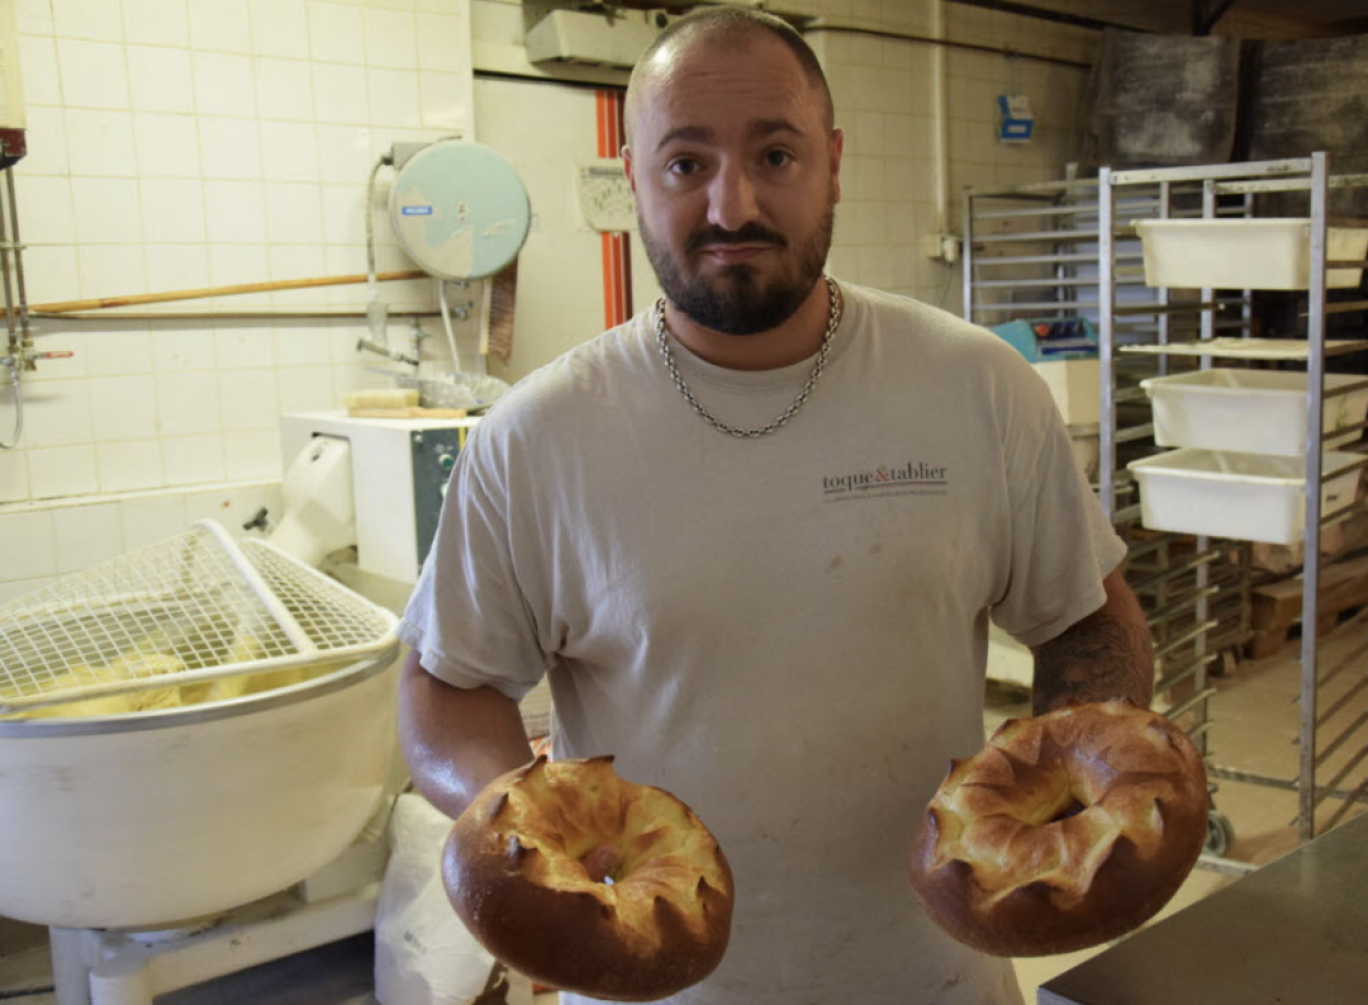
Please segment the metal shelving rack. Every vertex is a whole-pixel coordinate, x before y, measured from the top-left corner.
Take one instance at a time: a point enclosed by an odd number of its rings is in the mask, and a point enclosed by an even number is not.
[[[998,191],[965,191],[963,292],[966,318],[980,324],[991,324],[1009,317],[1040,313],[1062,317],[1095,314],[1097,310],[1097,181],[1093,179],[1066,179]]]
[[[1156,706],[1178,722],[1207,755],[1208,700],[1214,693],[1205,680],[1211,664],[1229,659],[1248,636],[1250,623],[1248,546],[1201,541],[1197,548],[1187,536],[1150,532],[1141,527],[1132,483],[1117,474],[1119,459],[1153,447],[1147,402],[1139,381],[1155,371],[1154,358],[1120,356],[1111,349],[1119,341],[1166,339],[1179,327],[1143,286],[1140,245],[1133,240],[1117,240],[1112,220],[1119,209],[1130,218],[1158,216],[1172,193],[1157,186],[1135,187],[1122,199],[1111,198],[1112,217],[1102,218],[1100,179],[1067,179],[1004,190],[968,190],[965,197],[964,310],[967,319],[987,327],[1022,318],[1084,318],[1101,328],[1103,316],[1126,318],[1109,330],[1105,346],[1099,332],[1098,420],[1089,426],[1070,425],[1074,437],[1095,435],[1099,451],[1093,484],[1110,519],[1128,545],[1127,578],[1145,608],[1156,646]],[[1214,812],[1210,847],[1218,858],[1231,841],[1230,825],[1222,815]],[[1250,313],[1240,309],[1222,327],[1247,335]]]
[[[1323,468],[1325,398],[1368,388],[1368,379],[1326,391],[1326,362],[1368,348],[1367,331],[1354,338],[1326,339],[1329,317],[1368,309],[1368,300],[1329,300],[1326,285],[1329,190],[1368,184],[1368,175],[1331,178],[1324,153],[1306,158],[1197,167],[1099,172],[1100,300],[1099,339],[1104,379],[1099,472],[1102,484],[1113,485],[1111,508],[1114,520],[1128,520],[1135,510],[1135,486],[1118,457],[1118,451],[1143,439],[1143,425],[1128,428],[1118,418],[1133,399],[1116,378],[1133,358],[1150,359],[1160,372],[1172,367],[1209,368],[1213,361],[1293,360],[1305,365],[1307,376],[1305,486],[1319,486],[1328,480]],[[1267,194],[1307,192],[1310,224],[1310,277],[1300,330],[1271,339],[1250,337],[1253,290],[1229,291],[1155,288],[1150,306],[1135,307],[1117,295],[1131,280],[1129,221],[1142,217],[1253,215],[1256,201]],[[1323,514],[1320,491],[1305,492],[1298,774],[1294,780],[1214,768],[1212,776],[1294,789],[1298,794],[1297,830],[1302,841],[1334,826],[1359,803],[1368,803],[1368,678],[1364,671],[1367,643],[1332,667],[1319,666],[1318,612],[1322,564],[1321,533],[1325,525],[1363,508],[1362,503]],[[1201,596],[1197,605],[1197,621],[1209,621],[1212,541],[1198,536],[1194,555]],[[1154,213],[1136,214],[1128,205],[1136,192],[1159,193]],[[1204,707],[1213,693],[1197,670],[1191,701]],[[1137,341],[1131,324],[1138,317],[1153,319],[1153,339]],[[1318,811],[1331,796],[1341,800],[1339,807],[1318,817]],[[1363,431],[1365,423],[1334,430],[1337,436],[1349,429]],[[1362,266],[1362,262],[1329,262],[1334,267]],[[1333,681],[1337,696],[1322,703]],[[1349,225],[1368,226],[1368,220],[1349,221]]]

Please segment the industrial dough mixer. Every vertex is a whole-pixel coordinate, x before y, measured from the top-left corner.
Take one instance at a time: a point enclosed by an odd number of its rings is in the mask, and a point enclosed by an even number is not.
[[[59,1002],[91,1002],[90,990],[73,984],[100,961],[58,959],[73,930],[186,930],[311,878],[348,851],[382,804],[394,749],[395,617],[263,540],[234,541],[217,525],[204,520],[185,533],[79,573],[0,608],[0,915],[51,927]],[[129,1001],[125,988],[112,1000]]]

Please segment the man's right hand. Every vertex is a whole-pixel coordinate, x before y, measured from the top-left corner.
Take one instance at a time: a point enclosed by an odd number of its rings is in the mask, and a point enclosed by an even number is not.
[[[581,858],[581,862],[584,866],[591,880],[595,882],[603,882],[608,879],[617,868],[621,861],[621,855],[616,845],[606,844],[596,848]]]

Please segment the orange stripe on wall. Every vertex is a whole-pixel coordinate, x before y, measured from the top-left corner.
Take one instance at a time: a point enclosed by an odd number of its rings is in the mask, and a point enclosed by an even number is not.
[[[613,233],[612,236],[614,288],[614,314],[619,324],[623,320],[622,315],[622,277],[621,244],[618,233]]]
[[[613,276],[611,234],[605,232],[600,234],[601,244],[603,297],[604,305],[604,324],[606,328],[613,327],[615,298],[613,286]]]
[[[614,92],[610,101],[608,157],[616,157],[620,154],[622,143],[622,114],[624,102],[620,93]]]
[[[630,277],[630,245],[627,233],[601,233],[601,255],[603,275],[604,307],[605,327],[611,327],[624,323],[632,315],[632,301]],[[619,156],[625,134],[623,117],[624,109],[623,95],[620,91],[598,90],[596,94],[597,151],[601,158],[615,158]]]
[[[630,235],[626,233],[621,233],[622,260],[621,285],[623,292],[623,308],[624,318],[630,317],[634,312],[632,286],[632,278],[630,245]]]
[[[625,301],[625,291],[623,287],[623,243],[621,234],[615,232],[614,236],[615,274],[615,282],[617,294],[616,307],[622,319],[626,320]]]
[[[612,233],[606,233],[606,249],[608,257],[608,270],[605,276],[606,280],[605,289],[607,300],[606,306],[608,311],[606,320],[609,325],[619,324],[619,292],[618,283],[619,277],[616,235]]]
[[[614,233],[615,271],[617,295],[617,309],[622,323],[626,321],[630,315],[629,301],[630,295],[626,280],[626,235],[621,233]]]
[[[609,157],[609,136],[611,129],[611,110],[612,92],[601,90],[597,92],[597,139],[598,153],[600,157]]]
[[[612,253],[610,235],[606,233],[601,233],[601,270],[604,306],[604,327],[613,327],[614,306]],[[607,102],[608,92],[598,89],[595,94],[596,100],[596,147],[599,158],[605,156],[607,125]]]
[[[631,275],[630,234],[623,232],[616,235],[618,239],[619,257],[618,283],[620,292],[620,306],[623,322],[633,315]],[[625,92],[618,91],[614,93],[612,122],[614,127],[614,140],[610,156],[619,157],[626,141],[625,126]]]
[[[624,320],[628,319],[633,313],[630,260],[630,236],[626,233],[617,234],[620,255],[619,280],[621,310]]]

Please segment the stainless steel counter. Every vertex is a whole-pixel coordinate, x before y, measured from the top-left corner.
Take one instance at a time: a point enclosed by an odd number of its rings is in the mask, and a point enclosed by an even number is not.
[[[1040,986],[1038,1005],[1175,1005],[1197,1001],[1205,1005],[1346,1005],[1368,1001],[1368,813],[1335,828],[1275,862],[1239,880]]]

